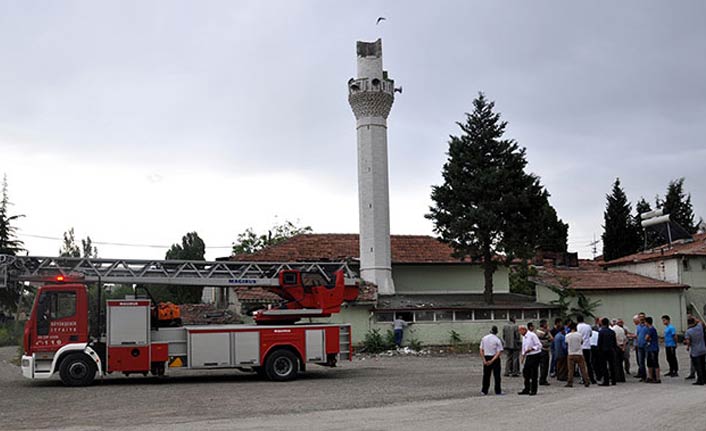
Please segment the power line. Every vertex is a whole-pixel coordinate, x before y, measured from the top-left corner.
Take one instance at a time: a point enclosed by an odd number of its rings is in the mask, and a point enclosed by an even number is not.
[[[142,244],[132,243],[115,242],[107,241],[97,241],[91,240],[92,244],[101,245],[106,245],[124,247],[156,248],[167,249],[171,247],[171,245]],[[65,238],[43,235],[25,233],[21,233],[19,236],[29,237],[33,238],[57,241],[63,241]],[[230,249],[234,246],[229,245],[227,246],[207,246],[204,248],[211,249]]]

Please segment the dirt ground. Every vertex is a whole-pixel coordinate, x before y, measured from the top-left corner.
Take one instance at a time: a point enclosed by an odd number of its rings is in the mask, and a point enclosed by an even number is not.
[[[617,387],[565,388],[554,380],[550,387],[541,387],[537,397],[517,396],[522,384],[520,377],[503,379],[504,396],[480,396],[481,363],[477,355],[451,355],[443,357],[398,357],[358,358],[335,369],[313,367],[295,382],[279,383],[260,381],[253,375],[236,372],[180,373],[163,380],[139,377],[108,377],[94,386],[83,388],[64,388],[58,380],[30,381],[21,377],[19,368],[10,364],[15,348],[0,348],[0,429],[61,429],[82,430],[121,428],[156,430],[169,429],[318,430],[388,430],[395,429],[444,430],[505,429],[517,427],[526,430],[563,430],[589,424],[606,430],[696,429],[706,429],[706,388],[693,386],[682,378],[664,378],[661,385],[639,383],[633,378]],[[688,374],[688,359],[682,347],[680,354],[682,373]]]

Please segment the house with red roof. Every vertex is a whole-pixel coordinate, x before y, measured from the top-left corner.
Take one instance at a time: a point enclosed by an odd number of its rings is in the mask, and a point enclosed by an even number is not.
[[[483,299],[484,278],[481,263],[468,258],[460,259],[452,256],[453,250],[446,244],[431,236],[417,235],[391,235],[392,276],[395,290],[393,295],[379,295],[374,285],[363,285],[358,299],[345,305],[341,313],[331,317],[331,321],[349,322],[353,324],[354,342],[360,342],[369,330],[376,328],[386,332],[396,315],[412,323],[406,337],[414,338],[425,344],[448,344],[451,330],[456,331],[467,342],[477,342],[495,324],[502,324],[511,316],[521,320],[534,320],[551,317],[555,306],[537,303],[534,297],[509,293],[509,268],[500,265],[494,276],[495,305],[486,304]],[[229,260],[248,261],[331,261],[349,259],[355,264],[359,253],[359,236],[355,234],[301,234],[255,253],[230,256]],[[238,298],[245,309],[277,301],[271,294],[250,289],[236,289],[230,293]]]
[[[603,267],[612,272],[627,272],[641,275],[653,279],[680,285],[688,285],[689,289],[686,295],[686,306],[697,314],[706,315],[706,233],[695,234],[691,239],[680,240],[654,248],[606,262],[602,263]]]
[[[558,291],[569,289],[582,294],[591,301],[601,301],[594,314],[598,316],[614,319],[622,318],[628,326],[632,327],[632,316],[640,312],[644,312],[654,317],[656,326],[661,327],[661,315],[669,315],[678,331],[686,330],[687,293],[689,288],[686,284],[657,279],[620,269],[609,270],[596,262],[583,260],[573,267],[563,266],[554,266],[551,261],[545,261],[544,265],[538,268],[538,275],[532,279],[536,284],[536,296],[538,302],[551,303],[559,299]],[[577,297],[572,297],[570,303],[570,307],[576,307]]]

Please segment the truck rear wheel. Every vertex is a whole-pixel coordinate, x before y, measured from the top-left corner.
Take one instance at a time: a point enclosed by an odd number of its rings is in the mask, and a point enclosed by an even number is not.
[[[268,378],[273,381],[287,381],[295,379],[297,376],[299,363],[297,356],[289,350],[285,349],[277,349],[269,354],[265,362],[265,372]]]
[[[94,380],[97,369],[95,364],[91,358],[82,353],[72,353],[62,360],[60,367],[60,378],[64,385],[69,386],[86,386],[91,384]]]

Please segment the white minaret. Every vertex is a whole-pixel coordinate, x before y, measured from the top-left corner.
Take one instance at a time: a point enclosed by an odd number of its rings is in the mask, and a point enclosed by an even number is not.
[[[387,119],[394,100],[394,81],[388,78],[387,71],[383,71],[382,58],[382,43],[380,39],[373,43],[357,41],[357,77],[348,81],[349,95],[349,102],[356,118],[358,161],[360,243],[360,268],[362,280],[377,284],[379,295],[391,295],[395,293],[391,272],[389,195],[387,144]]]

